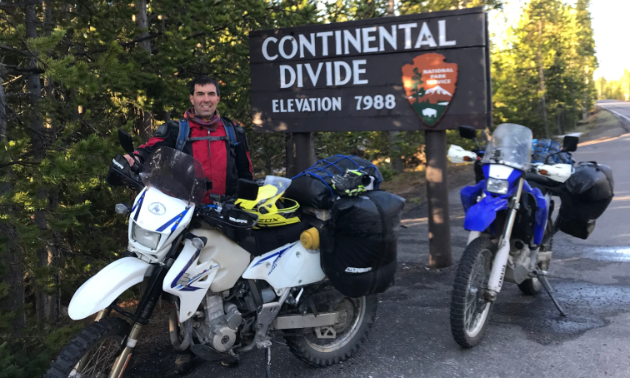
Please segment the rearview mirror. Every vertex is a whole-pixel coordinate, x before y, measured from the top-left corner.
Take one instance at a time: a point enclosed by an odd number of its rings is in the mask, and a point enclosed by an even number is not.
[[[132,154],[134,151],[133,142],[132,138],[128,133],[121,129],[118,129],[118,134],[119,142],[122,147],[127,153]]]
[[[579,141],[579,137],[575,136],[571,136],[567,135],[568,136],[564,136],[563,143],[563,150],[569,152],[573,152],[577,150],[578,143]]]
[[[476,131],[477,131],[474,127],[470,126],[462,125],[460,127],[459,125],[459,130],[460,136],[464,138],[473,140],[476,139]]]
[[[258,195],[259,185],[254,181],[243,179],[239,179],[237,185],[237,198],[247,200],[256,200]]]

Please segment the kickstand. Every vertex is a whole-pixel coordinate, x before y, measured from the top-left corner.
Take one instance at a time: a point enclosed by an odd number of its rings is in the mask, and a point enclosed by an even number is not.
[[[566,317],[567,315],[553,294],[554,291],[547,279],[544,273],[540,272],[537,272],[537,277],[548,294],[559,311],[561,315],[561,316]]]
[[[266,378],[271,378],[271,373],[270,369],[271,365],[271,354],[270,347],[267,347],[266,350],[266,357],[267,361],[266,368]]]

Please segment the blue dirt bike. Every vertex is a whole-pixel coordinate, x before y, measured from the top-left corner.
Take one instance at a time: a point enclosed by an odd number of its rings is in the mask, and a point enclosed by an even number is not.
[[[529,128],[514,124],[503,124],[498,126],[484,152],[478,147],[473,151],[466,151],[458,146],[450,146],[449,157],[453,163],[474,162],[478,178],[476,185],[462,188],[461,199],[466,213],[464,226],[470,233],[467,246],[463,254],[456,274],[451,305],[451,330],[456,341],[464,348],[473,347],[481,341],[493,305],[505,281],[516,283],[523,293],[533,295],[539,293],[543,287],[548,292],[561,314],[566,315],[555,299],[545,276],[552,256],[552,238],[559,228],[552,218],[554,203],[550,196],[558,194],[563,184],[573,173],[573,164],[531,164],[532,134]],[[564,138],[564,147],[559,153],[569,154],[577,148],[578,137],[568,136]],[[461,126],[460,133],[463,137],[475,140],[475,129]]]

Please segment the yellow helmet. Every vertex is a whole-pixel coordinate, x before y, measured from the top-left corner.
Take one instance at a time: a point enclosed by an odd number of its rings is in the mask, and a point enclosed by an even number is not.
[[[291,183],[291,179],[275,176],[267,176],[263,185],[259,189],[256,200],[249,200],[239,199],[234,203],[246,211],[258,215],[258,223],[254,228],[276,227],[297,223],[301,221],[295,214],[300,204],[291,199],[281,197]]]

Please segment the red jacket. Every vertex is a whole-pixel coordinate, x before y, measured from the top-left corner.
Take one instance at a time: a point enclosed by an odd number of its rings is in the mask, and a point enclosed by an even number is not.
[[[237,143],[232,152],[228,142],[221,140],[211,141],[203,140],[187,142],[183,149],[184,153],[191,155],[201,162],[207,179],[212,181],[211,193],[223,195],[224,194],[233,195],[236,190],[236,184],[239,178],[253,180],[251,159],[246,136],[242,127],[234,123]],[[138,147],[135,152],[142,160],[146,160],[151,153],[159,146],[166,146],[175,148],[179,131],[179,122],[171,121],[160,127],[146,143]],[[232,121],[222,116],[220,125],[213,131],[192,121],[190,122],[189,138],[213,136],[219,137],[227,135],[223,123]],[[207,195],[203,202],[209,202]]]

